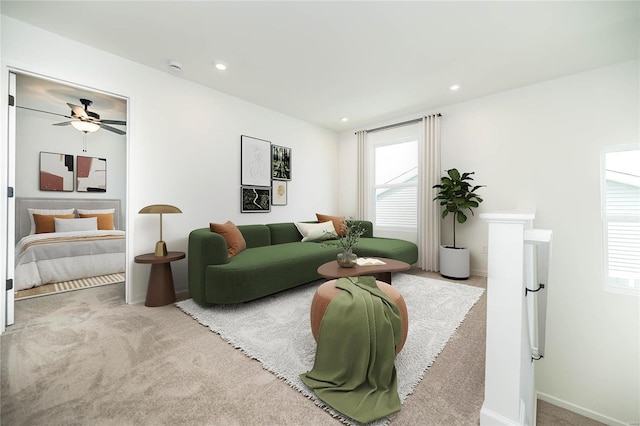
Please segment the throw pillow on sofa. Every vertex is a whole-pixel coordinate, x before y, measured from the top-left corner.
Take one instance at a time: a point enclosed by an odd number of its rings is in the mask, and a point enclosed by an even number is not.
[[[327,221],[322,223],[295,223],[295,225],[302,236],[302,242],[316,242],[336,238],[336,232],[332,221]]]
[[[336,234],[340,237],[344,236],[346,229],[346,218],[343,216],[333,216],[321,214],[316,213],[317,220],[320,222],[332,221]]]
[[[228,220],[225,224],[210,223],[210,231],[220,234],[225,240],[227,244],[227,248],[228,258],[231,258],[245,249],[246,249],[246,242],[242,234],[235,224]]]

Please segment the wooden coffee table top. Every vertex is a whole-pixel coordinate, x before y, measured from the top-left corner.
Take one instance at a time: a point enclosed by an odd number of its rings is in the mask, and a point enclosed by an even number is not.
[[[336,260],[325,263],[317,269],[317,273],[321,276],[328,279],[333,279],[366,275],[373,275],[403,271],[410,269],[410,265],[404,262],[392,259],[377,257],[375,257],[385,263],[384,265],[357,265],[351,268],[340,267]]]

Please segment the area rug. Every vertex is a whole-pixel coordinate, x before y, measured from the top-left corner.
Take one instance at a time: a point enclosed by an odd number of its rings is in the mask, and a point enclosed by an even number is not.
[[[125,273],[116,273],[107,275],[86,278],[55,283],[52,283],[28,289],[16,291],[15,296],[15,300],[21,300],[53,294],[106,285],[111,284],[120,283],[125,281]]]
[[[323,404],[299,378],[299,374],[307,372],[313,367],[316,345],[311,333],[309,322],[309,312],[312,298],[316,289],[323,281],[322,280],[249,303],[203,307],[189,299],[176,303],[179,308],[210,329],[251,358],[258,360],[264,368],[284,381],[346,424],[359,424]],[[409,320],[409,328],[406,344],[396,359],[399,398],[404,403],[466,316],[485,290],[481,288],[399,273],[392,276],[393,286],[399,290],[406,302]],[[392,416],[371,423],[377,425],[387,425]]]

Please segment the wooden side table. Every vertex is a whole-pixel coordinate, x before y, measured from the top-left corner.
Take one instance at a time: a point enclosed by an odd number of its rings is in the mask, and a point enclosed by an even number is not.
[[[163,306],[175,302],[176,298],[174,288],[173,278],[171,268],[171,262],[183,259],[187,256],[183,252],[170,251],[166,256],[158,257],[153,253],[148,253],[136,256],[133,260],[137,263],[146,264],[151,264],[151,268],[146,298],[145,302],[145,306],[152,307]]]

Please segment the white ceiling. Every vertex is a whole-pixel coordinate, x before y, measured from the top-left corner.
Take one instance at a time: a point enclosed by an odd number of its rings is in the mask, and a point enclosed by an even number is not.
[[[31,110],[21,109],[20,114],[48,119],[53,123],[69,121],[64,118],[54,114],[71,116],[71,110],[67,103],[82,106],[81,98],[92,100],[92,105],[87,109],[100,115],[102,119],[119,120],[127,121],[126,100],[102,93],[87,90],[24,74],[18,74],[16,80],[16,106],[24,107],[52,113],[44,114]],[[122,130],[127,129],[116,126]]]
[[[238,1],[217,2],[147,1],[0,1],[0,9],[3,14],[126,58],[335,131],[365,127],[399,117],[411,116],[450,104],[639,57],[640,49],[640,3],[636,1],[457,2],[289,1]],[[170,60],[182,62],[182,72],[175,72],[167,68]],[[224,61],[229,68],[221,73],[212,66],[215,61]],[[461,85],[459,92],[451,92],[448,87],[455,83]],[[343,115],[350,118],[345,124],[339,120]]]

